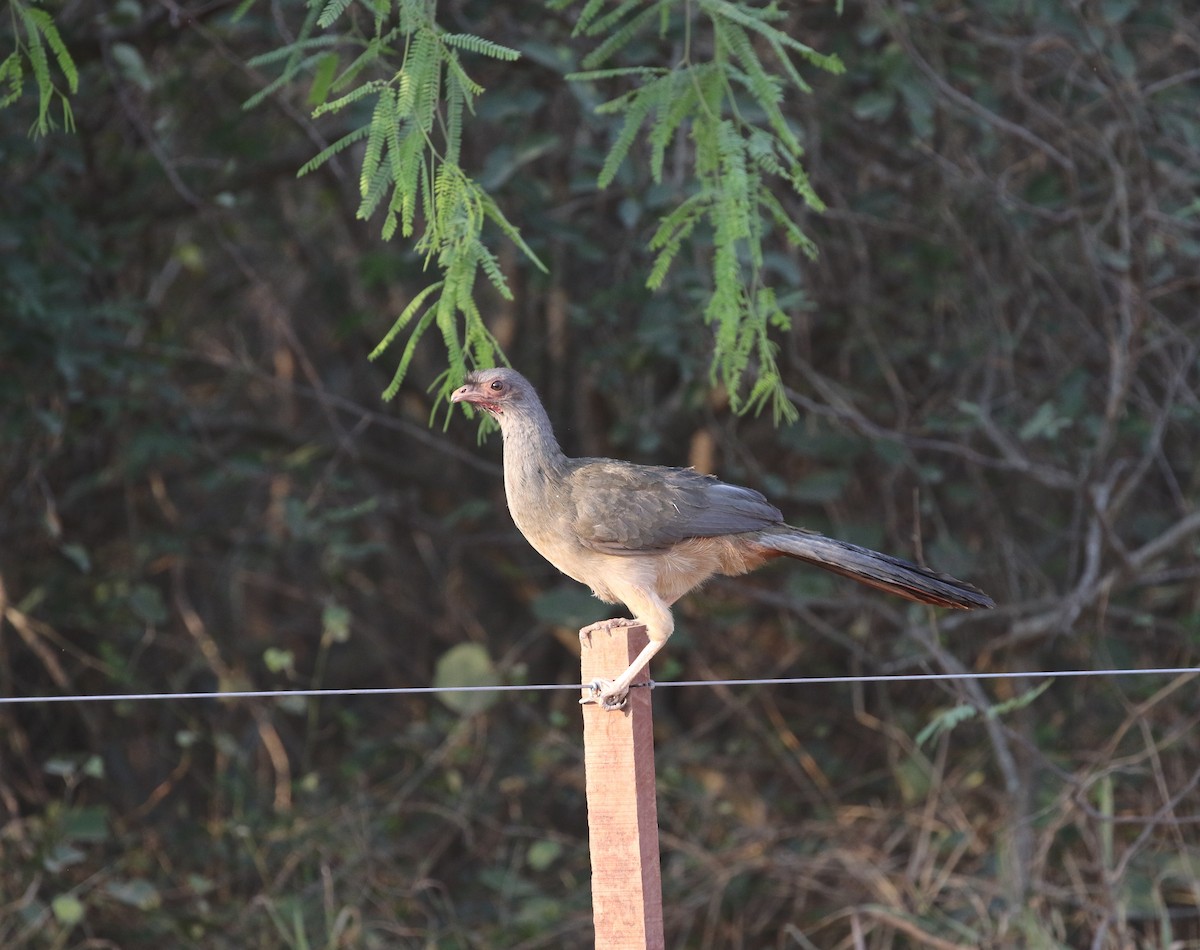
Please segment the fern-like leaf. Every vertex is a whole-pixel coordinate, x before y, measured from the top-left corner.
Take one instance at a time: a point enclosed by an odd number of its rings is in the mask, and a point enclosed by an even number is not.
[[[416,347],[431,323],[437,318],[441,305],[441,298],[437,305],[429,307],[421,316],[411,332],[390,383],[381,396],[385,401],[389,401],[397,394],[416,351]],[[441,286],[439,282],[435,287]]]
[[[462,87],[452,70],[448,75],[446,96],[445,147],[445,161],[457,165],[460,158],[463,129],[463,117],[464,105],[469,107],[470,101],[467,93]]]
[[[431,294],[441,289],[443,282],[438,281],[421,290],[409,303],[397,318],[390,329],[368,356],[369,360],[373,361],[383,354],[397,336],[411,321]]]
[[[767,189],[762,189],[759,195],[759,204],[765,208],[772,219],[784,232],[789,244],[798,248],[811,260],[816,258],[818,250],[815,244],[788,215],[779,200]]]
[[[751,232],[749,221],[751,210],[751,177],[747,168],[744,141],[732,121],[724,120],[717,124],[717,150],[720,171],[719,196],[717,203],[717,219],[718,241],[731,243],[748,238]]]
[[[571,35],[576,36],[589,35],[589,28],[608,0],[587,0],[577,19]],[[635,8],[637,4],[631,0],[627,0],[617,12],[618,16],[622,16],[630,9]],[[564,2],[563,7],[567,6]]]
[[[24,75],[20,54],[15,51],[7,56],[0,64],[0,85],[8,86],[0,96],[0,107],[6,107],[17,101],[21,97]]]
[[[369,69],[382,65],[386,66],[389,56],[393,51],[392,43],[399,37],[400,31],[396,29],[372,38],[364,44],[362,50],[345,68],[331,86],[331,91],[335,92],[352,87],[362,73]]]
[[[649,244],[650,249],[658,252],[646,283],[647,289],[656,290],[662,285],[673,262],[684,242],[692,233],[701,220],[710,203],[709,194],[701,192],[690,196],[663,219]]]
[[[635,66],[588,70],[569,73],[563,77],[568,81],[593,82],[608,79],[629,77],[633,76],[642,77],[659,77],[671,71],[665,67]]]
[[[292,83],[296,78],[296,74],[309,68],[324,59],[327,53],[319,53],[302,59],[295,67],[295,72],[284,72],[254,93],[242,103],[242,109],[249,110],[255,108],[278,91]]]
[[[401,173],[396,180],[396,192],[400,200],[399,209],[401,232],[406,238],[413,234],[416,209],[419,199],[419,192],[426,168],[426,161],[423,151],[423,138],[411,130],[402,142],[398,162],[401,168]]]
[[[345,11],[354,0],[327,0],[317,19],[318,26],[326,28],[332,25]]]
[[[78,74],[75,64],[60,35],[49,12],[34,8],[25,8],[23,15],[28,18],[54,55],[56,63],[67,82],[69,92],[73,94],[78,91]]]
[[[313,110],[313,117],[317,118],[325,114],[336,112],[374,93],[378,93],[387,87],[385,83],[377,80],[365,83],[338,99],[323,103]]]
[[[448,269],[446,279],[446,289],[439,300],[436,321],[442,336],[448,360],[452,364],[461,364],[463,360],[462,344],[459,339],[456,315],[458,310],[457,301],[470,297],[474,282],[474,264],[464,255],[455,261],[453,265]]]
[[[519,59],[521,55],[519,51],[482,38],[472,34],[447,34],[440,35],[440,40],[447,45],[503,61],[514,61]]]
[[[378,171],[381,167],[385,144],[396,121],[394,97],[390,89],[385,88],[380,91],[370,122],[369,130],[363,158],[360,179],[360,194],[365,204],[372,182],[376,180]],[[359,217],[369,217],[369,210],[365,215],[360,207]]]
[[[443,61],[436,38],[431,29],[422,29],[415,34],[410,64],[414,87],[414,103],[412,120],[421,131],[427,134],[432,131],[442,84],[441,80]]]
[[[836,74],[844,73],[844,65],[836,55],[822,54],[767,22],[771,8],[750,8],[724,0],[699,0],[701,6],[710,17],[723,18],[764,36],[768,41],[795,51],[806,60],[824,70]]]
[[[500,267],[499,262],[495,255],[480,242],[477,242],[477,257],[480,265],[493,287],[505,300],[512,301],[514,297],[507,280]]]
[[[657,4],[653,4],[631,18],[622,26],[611,34],[581,61],[585,69],[591,69],[608,60],[635,39],[646,25],[652,22],[658,14]],[[608,22],[609,18],[605,17],[590,28],[589,34],[600,32],[607,27],[601,25]],[[633,8],[640,4],[641,0],[629,0],[619,8],[622,12],[627,8]]]
[[[318,168],[330,159],[356,142],[360,141],[370,133],[370,125],[364,125],[353,130],[321,151],[302,166],[297,173],[297,177],[303,176]]]
[[[481,192],[482,209],[486,218],[499,227],[503,234],[511,240],[528,260],[544,273],[549,274],[549,269],[527,243],[516,226],[512,224],[502,212],[491,196]]]
[[[256,68],[266,66],[316,50],[325,50],[337,45],[339,41],[338,37],[331,35],[306,38],[265,53],[259,54],[247,60],[247,65]]]
[[[650,168],[652,180],[659,184],[662,180],[666,151],[680,127],[695,110],[696,96],[691,69],[674,72],[667,81],[669,86],[664,97],[665,108],[659,107],[649,134],[650,154]]]
[[[381,162],[376,168],[372,176],[363,183],[363,192],[361,202],[356,214],[359,219],[366,220],[372,217],[388,191],[394,184],[389,166]]]
[[[475,97],[480,95],[485,91],[484,87],[471,78],[462,67],[457,55],[451,54],[444,59],[448,77],[453,79],[468,102]]]
[[[671,89],[672,76],[668,75],[645,85],[639,89],[634,97],[629,100],[625,113],[625,120],[621,130],[609,151],[598,177],[598,185],[602,188],[607,187],[613,180],[639,133],[651,110],[659,109],[668,99]]]
[[[770,75],[766,72],[745,30],[736,24],[715,20],[714,25],[716,38],[741,64],[743,72],[742,77],[748,89],[762,107],[776,106],[783,98],[780,79]]]

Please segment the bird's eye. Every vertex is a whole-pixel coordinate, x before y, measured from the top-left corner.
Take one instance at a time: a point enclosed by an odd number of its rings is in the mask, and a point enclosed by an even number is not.
[[[503,382],[499,380],[493,380],[490,385],[490,387],[493,391],[498,392],[503,390],[504,386]]]

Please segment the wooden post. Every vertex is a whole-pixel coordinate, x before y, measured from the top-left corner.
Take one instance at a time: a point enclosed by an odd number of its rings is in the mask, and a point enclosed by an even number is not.
[[[592,901],[597,950],[665,949],[660,873],[651,698],[650,688],[631,688],[627,706],[619,711],[606,710],[595,704],[583,705],[586,782],[592,875]],[[648,642],[644,626],[597,631],[582,639],[582,682],[619,676]]]

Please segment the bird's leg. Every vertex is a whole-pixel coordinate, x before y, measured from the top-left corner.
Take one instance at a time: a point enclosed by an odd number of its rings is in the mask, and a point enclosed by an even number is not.
[[[607,632],[618,627],[645,625],[649,641],[623,673],[614,680],[596,679],[591,682],[589,693],[579,700],[581,704],[596,703],[607,710],[618,710],[626,705],[629,689],[634,679],[665,644],[673,629],[673,619],[668,605],[652,591],[638,588],[622,595],[621,599],[637,613],[634,620],[619,618],[590,625],[579,632],[582,639],[594,632]]]
[[[665,645],[665,641],[650,641],[623,673],[614,680],[596,679],[591,682],[588,694],[579,700],[581,704],[595,703],[608,710],[618,710],[624,707],[627,702],[629,689],[633,680],[644,668],[655,654]]]

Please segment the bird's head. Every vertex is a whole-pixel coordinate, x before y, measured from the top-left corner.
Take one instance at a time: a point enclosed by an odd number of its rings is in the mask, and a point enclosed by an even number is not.
[[[538,400],[532,385],[516,371],[504,367],[471,372],[467,375],[465,384],[449,396],[452,403],[466,402],[479,409],[486,411],[502,423],[505,413],[520,413],[538,405]]]

